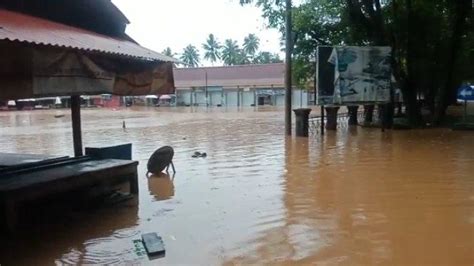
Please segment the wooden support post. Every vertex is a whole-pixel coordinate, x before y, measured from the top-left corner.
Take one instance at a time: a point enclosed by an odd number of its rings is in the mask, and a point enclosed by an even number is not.
[[[136,172],[135,174],[131,175],[129,179],[130,189],[130,193],[132,194],[136,194],[136,196],[139,192],[138,175]]]
[[[74,153],[75,157],[83,156],[82,136],[81,127],[81,116],[80,109],[81,99],[79,95],[75,95],[71,96],[71,105],[72,127],[73,135]]]
[[[286,90],[285,97],[285,129],[286,135],[292,135],[292,112],[291,114],[292,106],[292,50],[293,46],[292,23],[292,0],[286,0],[286,35],[285,34],[286,40],[286,46],[285,53],[286,51],[285,64],[285,86]]]
[[[324,105],[321,105],[321,135],[324,135],[325,129],[325,110]]]

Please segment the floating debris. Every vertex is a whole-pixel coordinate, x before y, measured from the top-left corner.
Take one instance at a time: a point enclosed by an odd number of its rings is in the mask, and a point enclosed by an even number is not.
[[[59,115],[54,115],[55,118],[61,118],[65,116],[64,114],[57,114]]]
[[[207,153],[203,152],[203,153],[196,151],[192,156],[192,158],[203,158],[207,157]]]
[[[149,256],[157,256],[164,255],[165,253],[165,249],[163,241],[161,237],[156,233],[148,233],[142,235],[142,241],[145,248]]]
[[[141,257],[146,255],[147,253],[143,243],[142,240],[136,239],[134,241],[133,239],[134,247],[134,251],[137,256]]]

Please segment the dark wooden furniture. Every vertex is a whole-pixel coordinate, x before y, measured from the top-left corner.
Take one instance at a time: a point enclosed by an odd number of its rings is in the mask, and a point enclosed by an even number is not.
[[[36,167],[11,175],[5,175],[0,178],[0,201],[3,205],[5,223],[8,230],[13,231],[17,224],[17,210],[23,202],[30,201],[51,195],[63,193],[74,190],[106,184],[117,184],[125,181],[130,183],[130,192],[134,194],[138,194],[138,183],[137,168],[138,162],[128,160],[106,159],[101,160],[82,158],[76,162],[64,163],[58,163],[48,167],[42,166]]]

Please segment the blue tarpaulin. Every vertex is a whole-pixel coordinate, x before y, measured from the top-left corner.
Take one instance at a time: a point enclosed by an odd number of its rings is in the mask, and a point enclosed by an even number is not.
[[[457,99],[460,100],[464,101],[465,100],[470,101],[474,101],[474,86],[470,85],[463,85],[465,86],[461,86],[458,90]]]

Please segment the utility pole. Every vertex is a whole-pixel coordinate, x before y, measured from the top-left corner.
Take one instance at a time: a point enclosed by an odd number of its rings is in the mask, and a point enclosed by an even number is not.
[[[286,89],[285,98],[285,129],[286,135],[291,136],[292,132],[292,116],[291,112],[292,110],[292,55],[293,45],[292,22],[292,0],[286,0],[286,23],[285,27],[286,31],[286,46],[285,50],[286,54],[285,61],[285,85]]]
[[[203,70],[205,71],[205,90],[206,104],[207,108],[209,106],[208,95],[208,75],[207,70]]]

